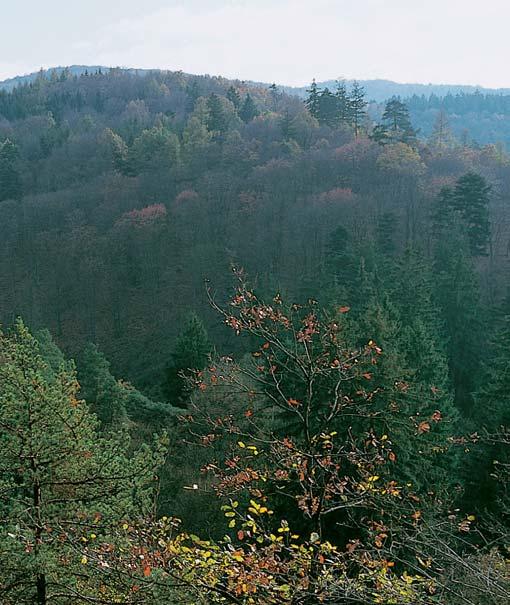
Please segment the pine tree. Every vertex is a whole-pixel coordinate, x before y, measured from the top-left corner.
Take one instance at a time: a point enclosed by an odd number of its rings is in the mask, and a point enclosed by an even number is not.
[[[338,124],[339,120],[338,99],[336,95],[331,92],[328,88],[324,88],[321,92],[318,98],[317,118],[320,124],[329,126],[331,128],[335,128]]]
[[[38,344],[20,320],[12,332],[0,335],[0,504],[0,562],[2,569],[0,580],[0,601],[6,605],[49,605],[55,603],[89,602],[97,596],[102,578],[87,570],[86,543],[97,538],[109,543],[112,549],[116,549],[114,534],[127,517],[146,514],[152,508],[155,470],[161,463],[161,450],[129,452],[129,439],[125,433],[106,439],[98,433],[97,421],[84,402],[77,399],[78,385],[74,372],[65,366],[53,376],[40,354]]]
[[[454,193],[452,200],[453,208],[460,213],[466,224],[471,252],[474,256],[486,255],[490,236],[489,204],[491,187],[483,177],[473,172],[470,172],[459,178],[455,186]]]
[[[167,404],[154,401],[143,394],[129,383],[115,378],[111,372],[109,363],[102,352],[94,344],[88,343],[79,358],[78,369],[78,377],[80,384],[80,394],[87,402],[100,421],[102,430],[112,432],[117,431],[128,424],[127,420],[133,421],[152,422],[156,423],[174,414],[178,411]]]
[[[199,370],[203,369],[207,362],[212,349],[205,326],[198,316],[194,313],[190,313],[187,317],[185,321],[183,330],[179,335],[174,346],[171,363],[167,370],[165,389],[170,403],[175,406],[182,406],[186,389],[186,381],[181,374],[194,370]]]
[[[368,104],[365,98],[365,89],[356,81],[354,81],[349,97],[349,116],[351,124],[353,125],[356,137],[360,134],[363,122],[367,116],[366,108]]]
[[[374,426],[388,435],[394,446],[397,462],[396,472],[402,481],[411,482],[416,490],[423,493],[434,490],[448,489],[457,483],[458,477],[453,466],[454,455],[442,456],[448,449],[448,439],[457,421],[457,414],[449,386],[447,360],[434,335],[420,319],[415,319],[408,325],[404,325],[399,310],[388,295],[372,299],[357,322],[356,330],[360,342],[371,338],[382,350],[381,358],[371,374],[370,387],[378,393],[374,399]]]
[[[436,199],[432,211],[432,219],[433,233],[438,234],[444,233],[445,229],[448,229],[449,225],[453,225],[454,221],[453,213],[454,201],[454,190],[450,187],[443,187]]]
[[[17,145],[8,138],[0,144],[0,201],[10,199],[19,200],[22,196],[22,189],[20,172],[18,167],[19,155],[19,151]]]
[[[269,90],[272,101],[272,108],[274,112],[276,112],[278,108],[278,103],[281,95],[278,90],[276,83],[274,83],[269,86]]]
[[[186,97],[187,95],[186,104],[186,109],[190,114],[194,110],[196,103],[200,96],[200,89],[198,84],[195,78],[191,83],[187,85],[186,90]]]
[[[451,220],[437,233],[434,254],[435,293],[434,297],[444,319],[446,328],[448,358],[451,378],[455,394],[455,401],[458,408],[467,416],[471,411],[473,402],[472,394],[476,386],[475,382],[485,350],[484,317],[480,301],[480,285],[469,254],[469,245],[460,227],[455,221]]]
[[[250,122],[260,114],[255,103],[253,99],[249,93],[248,93],[245,98],[239,113],[240,118],[246,123]]]
[[[381,143],[394,142],[402,142],[410,145],[416,141],[416,132],[413,127],[410,118],[409,111],[406,105],[397,98],[395,97],[387,101],[382,118],[382,122],[375,128],[371,138]]]
[[[510,431],[510,351],[509,347],[510,337],[510,299],[507,298],[499,311],[489,348],[490,353],[484,365],[480,381],[474,396],[474,404],[471,417],[472,427],[479,434],[487,433],[489,438],[474,448],[467,470],[468,493],[470,500],[474,500],[478,508],[485,511],[488,509],[506,523],[510,518],[510,494],[500,474],[507,474],[510,467],[510,452],[506,441],[499,441],[496,437],[500,431]]]
[[[238,91],[234,86],[230,86],[227,92],[227,98],[234,106],[237,112],[239,110],[241,106],[241,99],[240,95]]]
[[[312,83],[307,91],[308,97],[305,102],[305,104],[309,111],[312,116],[318,119],[319,113],[319,100],[320,90],[314,78]]]
[[[397,218],[394,212],[384,212],[379,218],[376,228],[376,241],[378,249],[382,254],[392,256],[396,250],[395,238],[398,224],[397,223]]]
[[[117,428],[123,424],[127,418],[124,398],[122,390],[110,371],[110,364],[94,343],[88,343],[82,353],[78,365],[78,377],[81,387],[80,395],[85,399],[99,419],[103,428]]]
[[[217,94],[213,93],[207,99],[208,118],[207,116],[207,127],[210,132],[221,135],[223,133],[227,130],[227,119],[225,113],[225,111],[220,98]]]
[[[283,137],[285,141],[287,141],[293,138],[295,133],[294,131],[293,120],[288,109],[287,108],[284,112],[282,117],[280,121],[280,125]]]
[[[336,306],[341,303],[353,308],[354,313],[359,314],[366,306],[368,300],[374,293],[375,282],[374,273],[375,269],[374,262],[373,246],[369,245],[364,249],[353,241],[352,235],[344,226],[339,226],[330,234],[326,252],[325,271],[325,287],[329,288],[327,300]]]
[[[401,444],[396,451],[403,465],[399,471],[402,480],[411,481],[417,489],[426,490],[429,483],[448,490],[460,481],[460,474],[457,470],[457,454],[450,449],[447,437],[453,433],[458,421],[458,413],[454,403],[453,390],[449,374],[447,341],[439,307],[435,299],[435,282],[430,264],[418,251],[408,250],[399,258],[387,255],[395,253],[382,232],[381,241],[377,246],[370,273],[365,270],[364,300],[356,302],[350,314],[356,325],[354,329],[355,341],[360,345],[368,339],[374,340],[384,351],[379,367],[374,368],[371,387],[382,389],[379,403],[383,419],[388,413],[384,432],[392,432],[396,443]],[[392,222],[388,216],[389,233],[391,242]],[[393,411],[386,407],[389,401],[394,403]],[[419,452],[415,444],[417,432],[419,436]]]
[[[349,116],[350,106],[349,97],[346,84],[342,79],[337,82],[337,88],[335,94],[337,101],[338,120],[340,124],[345,124],[349,122]]]

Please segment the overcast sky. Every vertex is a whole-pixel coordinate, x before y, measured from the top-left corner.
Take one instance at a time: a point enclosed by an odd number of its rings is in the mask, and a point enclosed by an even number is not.
[[[0,79],[31,72],[43,67],[78,64],[172,69],[198,74],[207,73],[260,81],[299,85],[307,83],[314,77],[321,80],[339,77],[366,79],[385,78],[403,82],[476,84],[489,87],[510,87],[509,50],[510,0],[328,0],[28,0],[20,1],[0,0]]]

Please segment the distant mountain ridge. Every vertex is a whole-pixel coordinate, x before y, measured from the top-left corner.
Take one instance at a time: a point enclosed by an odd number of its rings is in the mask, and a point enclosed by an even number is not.
[[[398,96],[404,98],[408,98],[414,95],[427,97],[434,95],[440,97],[444,97],[450,94],[454,95],[459,94],[472,94],[478,92],[487,95],[506,95],[510,94],[510,88],[502,88],[494,89],[471,85],[443,84],[400,83],[389,80],[379,79],[372,80],[357,80],[364,87],[369,100],[380,103],[394,96]],[[283,87],[286,92],[304,97],[308,87]],[[336,80],[327,80],[329,81],[317,82],[319,88],[328,88],[333,91],[336,86]],[[355,80],[345,80],[347,85],[351,85]]]
[[[394,96],[405,98],[415,95],[428,97],[434,95],[441,97],[463,93],[470,94],[477,92],[488,95],[510,95],[510,88],[485,88],[480,86],[451,84],[400,83],[383,79],[374,79],[372,80],[359,80],[360,84],[365,87],[368,99],[380,103]],[[86,72],[94,72],[100,70],[108,71],[111,67],[101,66],[74,65],[67,67],[63,66],[42,70],[43,74],[47,76],[53,72],[58,74],[67,69],[71,74],[79,76]],[[34,81],[41,71],[33,73],[15,77],[0,82],[0,89],[11,90],[17,86]],[[305,97],[308,86],[298,87],[279,85],[288,94]],[[168,70],[128,68],[120,68],[124,71],[141,75]],[[328,80],[317,83],[320,88],[334,89],[336,85],[336,80]],[[347,85],[352,84],[353,80],[346,80]]]

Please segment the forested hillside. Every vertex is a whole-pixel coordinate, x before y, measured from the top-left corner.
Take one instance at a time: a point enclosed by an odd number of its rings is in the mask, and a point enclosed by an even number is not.
[[[435,228],[430,215],[439,190],[473,169],[494,185],[490,211],[493,215],[490,256],[477,259],[487,303],[494,304],[504,292],[507,235],[505,211],[508,167],[506,157],[496,147],[474,149],[453,139],[446,123],[441,124],[431,145],[404,146],[398,141],[384,147],[369,139],[370,129],[362,104],[354,129],[347,119],[335,117],[334,95],[320,97],[321,108],[315,119],[301,101],[272,90],[249,88],[212,78],[188,78],[176,73],[141,77],[114,71],[110,73],[45,79],[0,96],[0,136],[2,140],[1,247],[1,305],[3,321],[22,315],[31,325],[47,327],[74,354],[88,341],[98,341],[119,373],[138,382],[150,371],[150,382],[166,363],[183,314],[190,308],[209,318],[203,280],[209,277],[220,292],[228,286],[231,263],[241,265],[265,289],[280,289],[299,299],[322,294],[331,284],[332,233],[342,226],[347,232],[349,250],[366,245],[383,223],[397,254],[411,245],[430,254]],[[140,347],[148,351],[150,364],[136,353]]]
[[[509,602],[509,339],[510,158],[501,146],[473,144],[470,136],[458,137],[441,102],[392,98],[369,114],[369,99],[359,82],[324,89],[312,82],[304,101],[277,88],[164,71],[143,75],[114,70],[76,75],[64,72],[0,93],[0,317],[6,329],[0,335],[0,513],[1,603],[121,603],[354,604],[503,604]],[[447,97],[448,112],[474,111],[473,97]],[[434,118],[426,138],[418,131],[417,114]],[[504,111],[505,97],[490,97],[496,111]]]

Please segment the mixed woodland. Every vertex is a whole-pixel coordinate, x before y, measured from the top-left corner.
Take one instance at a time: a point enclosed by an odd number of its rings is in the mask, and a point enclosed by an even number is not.
[[[504,605],[510,601],[510,291],[510,155],[505,152],[505,128],[486,129],[481,115],[510,112],[508,97],[475,93],[370,103],[362,84],[338,81],[328,89],[312,81],[304,99],[272,86],[171,72],[137,73],[96,69],[77,75],[62,69],[0,93],[0,457],[0,602],[6,605],[129,604],[164,605],[200,603],[271,604]]]

